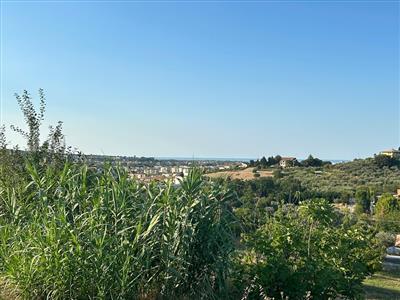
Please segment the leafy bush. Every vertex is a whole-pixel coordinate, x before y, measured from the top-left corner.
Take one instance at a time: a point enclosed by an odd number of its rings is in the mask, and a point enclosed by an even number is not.
[[[375,214],[378,216],[383,216],[391,212],[400,211],[400,200],[396,198],[390,194],[383,194],[379,199],[376,205],[375,210]]]
[[[279,298],[282,292],[291,299],[302,299],[309,297],[316,299],[322,299],[335,298],[340,296],[352,298],[357,297],[362,293],[362,281],[375,270],[379,263],[381,251],[375,244],[374,234],[362,226],[343,223],[337,223],[338,217],[332,206],[326,200],[316,199],[302,204],[298,207],[292,206],[283,206],[277,212],[266,224],[253,233],[245,236],[246,249],[238,252],[237,258],[236,285],[243,294],[244,289],[250,299],[260,299],[262,295]],[[247,290],[250,286],[255,288],[251,291]]]
[[[378,227],[382,230],[387,232],[398,233],[400,232],[400,200],[396,198],[390,194],[383,194],[379,199],[375,207],[375,216],[378,223]]]
[[[381,168],[386,167],[400,166],[400,160],[391,157],[386,155],[376,155],[374,158],[376,165]]]
[[[387,248],[388,247],[393,246],[396,238],[396,234],[392,233],[384,232],[378,232],[376,236],[380,244]]]
[[[373,198],[372,194],[371,196],[371,191],[366,187],[360,187],[356,190],[355,197],[356,203],[355,208],[355,212],[359,214],[362,213],[368,213],[370,212],[371,198]]]

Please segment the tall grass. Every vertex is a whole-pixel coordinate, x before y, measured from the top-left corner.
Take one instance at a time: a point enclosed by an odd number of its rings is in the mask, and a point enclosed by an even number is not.
[[[0,280],[8,286],[12,286],[21,297],[27,299],[41,298],[62,299],[151,299],[159,298],[176,299],[202,298],[213,299],[224,297],[226,290],[225,285],[230,254],[234,249],[233,236],[229,229],[234,220],[228,206],[235,196],[224,187],[204,180],[198,170],[191,171],[178,188],[170,183],[153,183],[146,185],[130,179],[122,169],[106,166],[100,172],[83,165],[66,163],[60,171],[50,167],[40,170],[28,162],[26,170],[29,179],[21,186],[0,185]]]

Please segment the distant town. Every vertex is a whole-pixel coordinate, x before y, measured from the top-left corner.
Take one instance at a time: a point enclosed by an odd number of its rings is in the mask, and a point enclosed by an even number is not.
[[[194,167],[199,167],[205,173],[216,173],[236,178],[235,175],[240,179],[251,179],[259,173],[261,177],[268,176],[272,176],[272,172],[256,170],[262,167],[275,167],[283,169],[301,165],[317,167],[333,163],[330,161],[323,161],[310,155],[307,159],[302,160],[295,157],[288,157],[278,156],[266,158],[264,157],[258,160],[235,159],[187,158],[164,158],[128,156],[87,155],[84,156],[89,164],[98,167],[103,166],[105,162],[124,168],[131,178],[135,178],[144,182],[149,182],[153,180],[165,181],[166,180],[171,180],[177,185],[184,177],[188,175],[190,169]],[[400,150],[394,149],[390,149],[379,152],[379,156],[397,159],[400,158]],[[210,177],[220,177],[216,174]],[[345,161],[336,161],[340,163]]]
[[[201,169],[206,173],[222,171],[243,169],[248,167],[248,163],[239,160],[207,159],[183,159],[167,158],[163,159],[151,157],[138,157],[93,155],[85,155],[87,162],[97,167],[102,166],[106,161],[114,165],[118,165],[126,170],[131,178],[136,178],[142,181],[161,180],[159,181],[172,180],[176,184],[178,184],[182,178],[188,175],[190,168],[197,167]]]

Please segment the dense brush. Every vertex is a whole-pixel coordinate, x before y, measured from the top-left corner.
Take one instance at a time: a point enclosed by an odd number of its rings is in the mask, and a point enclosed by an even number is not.
[[[203,180],[200,170],[192,170],[179,186],[162,182],[146,185],[133,180],[120,168],[106,166],[100,171],[91,169],[84,165],[66,163],[62,169],[58,171],[51,167],[39,170],[32,164],[27,164],[28,180],[18,187],[4,185],[0,187],[0,259],[1,281],[15,287],[17,293],[24,298],[79,299],[86,298],[97,299],[208,298],[219,298],[225,291],[226,273],[229,256],[233,249],[233,236],[229,229],[233,219],[228,205],[234,196],[222,186]]]

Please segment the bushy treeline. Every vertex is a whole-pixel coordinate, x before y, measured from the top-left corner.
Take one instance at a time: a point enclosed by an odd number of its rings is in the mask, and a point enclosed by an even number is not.
[[[381,168],[386,167],[391,167],[400,166],[400,160],[399,158],[391,157],[387,155],[378,154],[380,155],[374,155],[374,161],[377,166]]]
[[[249,165],[249,167],[257,167],[264,168],[273,166],[279,164],[279,163],[282,158],[279,154],[274,157],[275,156],[271,156],[267,158],[264,156],[260,159],[255,160],[250,160]]]
[[[296,167],[319,167],[327,165],[331,165],[331,161],[324,161],[318,158],[313,157],[311,154],[306,159],[299,161],[296,159],[291,160],[286,162],[287,166]],[[264,156],[260,159],[255,160],[250,160],[249,165],[249,167],[266,168],[271,167],[278,166],[280,162],[283,158],[279,155],[274,156],[271,156],[267,158]]]
[[[192,170],[177,187],[170,182],[155,182],[145,184],[131,178],[120,168],[106,164],[101,168],[90,168],[84,161],[66,154],[60,127],[53,147],[40,142],[37,123],[44,117],[35,111],[28,93],[19,101],[28,125],[28,132],[19,130],[27,139],[27,151],[9,150],[4,140],[0,152],[0,297],[16,299],[269,299],[268,297],[296,299],[359,298],[362,294],[361,281],[378,267],[381,253],[373,228],[350,215],[338,212],[327,200],[316,198],[317,194],[310,192],[299,182],[284,178],[277,180],[270,179],[248,182],[214,181],[204,178],[199,170]]]
[[[332,203],[336,199],[340,197],[340,193],[327,191],[309,190],[299,180],[284,176],[283,178],[272,177],[262,178],[246,181],[237,179],[235,180],[227,180],[228,187],[238,195],[238,200],[234,203],[235,213],[241,220],[243,226],[247,229],[252,228],[257,228],[262,220],[274,213],[281,205],[292,204],[297,205],[302,201],[309,199],[322,198]]]
[[[331,203],[337,203],[354,206],[354,213],[359,216],[365,214],[371,221],[371,225],[377,226],[377,230],[395,233],[400,231],[400,205],[397,204],[400,200],[395,198],[392,194],[396,192],[396,187],[400,187],[400,178],[393,177],[396,183],[392,185],[385,185],[390,181],[390,177],[381,177],[373,178],[373,181],[366,180],[359,185],[353,184],[343,189],[339,183],[337,187],[327,188],[323,186],[324,180],[325,172],[335,172],[333,167],[320,173],[315,174],[314,171],[308,175],[298,176],[300,170],[296,171],[292,170],[283,172],[278,170],[273,177],[253,179],[248,181],[240,180],[227,180],[228,187],[238,194],[238,201],[234,203],[235,212],[246,229],[253,229],[257,228],[266,216],[274,214],[280,205],[285,204],[293,204],[297,205],[302,201],[309,199],[319,198],[323,198]],[[400,171],[387,169],[385,173],[396,171]],[[311,189],[308,179],[311,181],[312,187]],[[346,165],[353,165],[353,163],[347,163]],[[377,166],[371,161],[372,166]],[[381,209],[384,203],[385,209]],[[330,175],[331,180],[335,179]],[[354,165],[351,170],[355,170]]]

